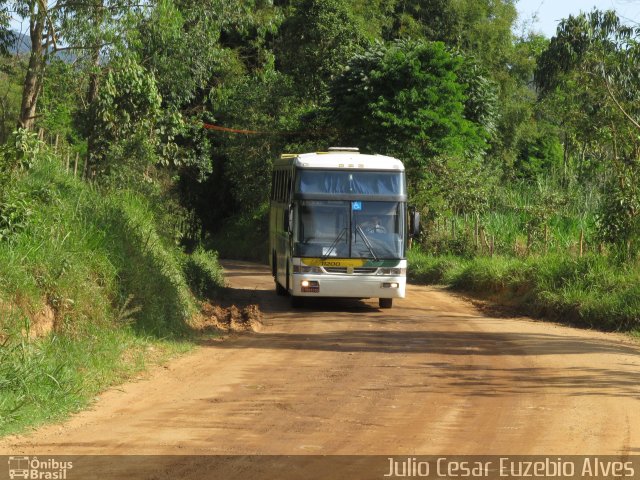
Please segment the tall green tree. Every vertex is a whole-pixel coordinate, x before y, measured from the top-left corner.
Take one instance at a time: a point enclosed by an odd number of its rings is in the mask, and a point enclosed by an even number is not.
[[[97,0],[86,2],[71,2],[63,1],[45,2],[41,0],[13,0],[12,5],[18,16],[29,23],[30,53],[24,81],[20,115],[18,121],[19,126],[26,129],[33,129],[36,120],[38,100],[42,90],[47,66],[51,58],[61,52],[72,52],[80,64],[83,57],[89,56],[94,69],[98,69],[98,60],[113,41],[114,33],[122,23],[123,17],[137,4],[132,0]],[[97,90],[97,76],[89,85],[88,102],[94,101]]]
[[[434,0],[427,2],[416,0],[396,0],[393,6],[391,15],[392,21],[388,26],[384,33],[387,40],[398,38],[421,38],[449,43],[457,42],[460,19],[454,4],[451,0]]]
[[[513,29],[517,16],[514,0],[434,0],[430,1],[412,0],[396,0],[393,6],[391,17],[393,21],[390,28],[385,31],[385,39],[408,38],[441,41],[451,49],[464,55],[468,67],[461,72],[464,82],[469,84],[466,116],[474,121],[481,120],[489,131],[490,157],[497,168],[510,169],[518,155],[519,135],[526,131],[522,122],[531,122],[531,114],[536,95],[528,84],[532,81],[533,69],[529,47],[534,41],[515,39]]]
[[[7,6],[4,2],[0,2],[0,57],[8,54],[10,45],[14,40],[14,36],[9,28],[10,22],[10,15],[8,11]]]
[[[4,143],[15,129],[16,121],[18,117],[20,104],[21,94],[22,76],[16,59],[6,59],[0,58],[0,143]]]
[[[135,19],[144,16],[150,5],[140,5],[132,0],[90,0],[67,5],[62,2],[59,14],[60,18],[57,34],[66,45],[63,47],[55,46],[55,52],[68,50],[73,58],[84,91],[83,98],[77,110],[78,122],[81,126],[81,133],[87,141],[87,160],[90,170],[95,174],[96,152],[96,124],[94,116],[101,82],[106,70],[110,57],[125,48],[129,31],[135,29]]]
[[[332,83],[332,105],[346,144],[357,145],[369,150],[398,156],[405,162],[412,194],[419,195],[423,192],[433,192],[440,185],[446,190],[444,178],[454,179],[455,175],[476,165],[486,146],[481,126],[465,118],[465,86],[458,77],[464,58],[450,53],[441,42],[419,42],[400,40],[387,45],[379,43],[368,49],[364,54],[355,56],[348,64],[346,70]]]
[[[558,141],[558,135],[552,125],[556,123],[558,110],[551,105],[549,109],[542,108],[538,103],[538,95],[533,81],[538,57],[547,48],[548,40],[544,36],[529,32],[526,36],[515,39],[508,68],[498,76],[495,81],[500,83],[499,110],[496,135],[492,138],[489,156],[495,165],[501,169],[506,179],[523,178],[534,180],[540,175],[550,174],[548,170],[557,158],[544,158],[545,152],[555,155],[556,147],[546,148]],[[540,140],[547,145],[542,147]],[[530,166],[529,159],[535,164]]]
[[[622,246],[630,253],[636,251],[640,239],[638,199],[636,184],[640,169],[640,31],[622,23],[614,11],[595,11],[570,17],[560,23],[555,37],[551,39],[548,49],[541,55],[536,73],[536,82],[545,98],[571,98],[572,102],[564,102],[565,109],[573,114],[569,118],[574,131],[574,138],[579,139],[585,147],[595,144],[608,146],[602,158],[606,160],[604,197],[599,228],[602,238]]]
[[[551,41],[548,48],[540,57],[535,80],[544,95],[557,88],[561,88],[568,82],[573,82],[573,86],[585,91],[590,90],[602,95],[608,108],[619,115],[621,123],[636,131],[640,130],[640,74],[638,73],[640,64],[640,47],[638,33],[633,28],[623,24],[615,12],[595,10],[589,13],[572,16],[560,23],[557,34]],[[637,145],[634,145],[633,154],[638,153]]]
[[[26,0],[16,4],[18,15],[29,20],[29,32],[31,47],[28,64],[23,85],[22,98],[18,126],[27,130],[32,129],[35,122],[38,99],[42,88],[46,65],[51,49],[55,42],[56,35],[51,12],[55,7],[50,7],[47,3],[34,0]]]
[[[144,174],[148,179],[149,170],[157,161],[158,132],[157,124],[161,114],[161,99],[154,77],[133,59],[125,57],[113,61],[97,97],[95,115],[96,131],[101,133],[96,139],[95,152],[95,173],[108,177],[117,184],[122,185],[142,181]]]
[[[283,22],[276,49],[278,68],[294,78],[303,94],[309,96],[317,103],[323,103],[327,97],[328,85],[333,77],[337,76],[343,67],[354,54],[361,51],[366,42],[366,37],[361,30],[361,25],[350,11],[348,3],[337,0],[301,0],[296,5],[295,12]]]
[[[386,39],[403,38],[423,38],[428,40],[441,41],[448,45],[462,50],[479,58],[484,66],[491,68],[502,67],[509,57],[513,42],[512,28],[517,17],[517,13],[514,0],[397,0],[394,5],[392,27],[385,32]]]

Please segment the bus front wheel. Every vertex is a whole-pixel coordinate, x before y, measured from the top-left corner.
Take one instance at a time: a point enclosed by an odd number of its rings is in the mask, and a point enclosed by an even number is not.
[[[393,303],[393,299],[391,298],[379,298],[379,308],[384,309],[392,308]]]
[[[278,281],[276,277],[275,282],[276,290],[276,294],[279,296],[285,296],[287,295],[287,291]]]

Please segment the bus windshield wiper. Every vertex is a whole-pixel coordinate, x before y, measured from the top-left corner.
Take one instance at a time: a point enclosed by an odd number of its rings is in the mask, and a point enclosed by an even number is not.
[[[337,245],[343,236],[347,232],[347,228],[344,228],[339,234],[333,242],[327,251],[327,253],[322,256],[322,260],[326,260],[331,254],[335,249]]]
[[[359,233],[362,238],[365,245],[368,249],[376,262],[378,259],[370,242],[370,241],[362,229],[360,225],[356,226],[356,233]]]

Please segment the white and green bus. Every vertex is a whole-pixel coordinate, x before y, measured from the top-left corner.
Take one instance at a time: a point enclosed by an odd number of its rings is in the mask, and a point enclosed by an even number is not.
[[[278,294],[292,296],[292,305],[297,306],[304,297],[378,298],[380,308],[390,308],[394,298],[405,297],[407,260],[405,254],[409,230],[409,220],[404,166],[400,160],[388,156],[360,154],[357,148],[330,148],[328,152],[283,155],[274,162],[271,190],[270,233],[270,263]],[[417,231],[418,220],[416,215],[411,222],[411,230]]]

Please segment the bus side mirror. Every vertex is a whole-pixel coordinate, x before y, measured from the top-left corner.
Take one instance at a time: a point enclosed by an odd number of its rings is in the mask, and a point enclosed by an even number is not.
[[[420,232],[420,213],[416,209],[412,208],[410,211],[409,226],[409,237],[415,237],[419,236]]]

